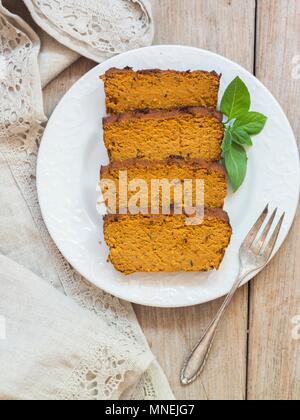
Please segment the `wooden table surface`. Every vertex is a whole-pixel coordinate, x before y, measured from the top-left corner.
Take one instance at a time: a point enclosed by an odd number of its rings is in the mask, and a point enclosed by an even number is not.
[[[206,369],[200,380],[188,387],[181,387],[179,380],[179,371],[184,358],[218,309],[221,301],[185,309],[157,309],[135,306],[136,313],[153,351],[164,369],[177,399],[217,400],[300,399],[300,340],[296,340],[297,327],[293,326],[300,314],[300,214],[296,221],[287,241],[271,264],[250,284],[238,292],[223,322]],[[274,94],[279,100],[287,114],[299,139],[300,132],[299,106],[300,102],[300,0],[152,0],[156,29],[155,44],[175,43],[203,48],[219,53],[239,63],[257,76]],[[76,80],[96,64],[82,58],[50,84],[44,91],[46,108],[49,115],[62,96]]]

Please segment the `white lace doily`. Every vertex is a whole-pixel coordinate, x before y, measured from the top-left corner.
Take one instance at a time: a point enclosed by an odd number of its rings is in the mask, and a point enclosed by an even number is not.
[[[148,0],[23,0],[36,23],[60,43],[77,52],[95,61],[100,62],[109,57],[128,50],[145,46],[152,44],[154,32],[150,4]]]
[[[130,304],[121,301],[90,285],[66,262],[51,239],[42,219],[37,198],[35,182],[35,172],[37,153],[45,122],[38,64],[39,40],[29,26],[3,8],[0,0],[0,31],[1,35],[0,52],[0,93],[1,97],[0,120],[0,151],[8,164],[16,183],[15,188],[19,188],[31,214],[53,266],[53,270],[58,276],[65,293],[71,297],[81,306],[95,313],[105,322],[110,332],[120,337],[120,344],[125,337],[134,350],[148,351],[148,346],[138,324],[133,310]],[[144,43],[149,42],[153,34],[149,26],[150,18],[141,1],[124,1],[127,7],[117,7],[116,12],[109,7],[103,11],[104,4],[122,3],[118,1],[90,1],[93,7],[100,6],[99,15],[95,18],[96,11],[85,6],[90,3],[86,1],[73,1],[74,6],[71,11],[83,11],[96,24],[104,13],[106,25],[106,34],[82,37],[79,27],[77,39],[80,45],[79,52],[87,45],[88,55],[93,52],[96,45],[107,45],[105,52],[100,50],[97,60],[110,49],[113,54],[134,44],[125,42],[129,34],[125,29],[123,42],[118,31],[125,21],[125,10],[130,19],[133,35],[141,30],[145,31]],[[131,393],[125,398],[142,399],[172,399],[173,396],[166,379],[159,366],[155,362],[133,388]],[[113,397],[116,388],[121,383],[116,383],[114,388],[109,386],[108,376],[114,374],[108,369],[105,373],[97,368],[96,353],[102,360],[105,356],[99,348],[85,364],[93,374],[92,382],[99,391],[94,393],[96,400],[98,395],[105,395],[107,399]],[[78,399],[87,397],[86,390],[90,389],[88,379],[82,375],[82,370],[80,364],[71,377],[67,378],[58,398],[67,399],[74,395]],[[54,26],[55,19],[64,19],[60,8],[64,2],[62,0],[48,1],[37,0],[32,2],[26,1],[27,5],[44,6],[50,3],[53,7],[46,8],[52,17],[49,21]],[[119,40],[112,47],[106,42],[109,31],[115,32],[109,25],[109,18],[113,24],[119,18],[119,24],[116,28]],[[57,26],[67,34],[74,30],[67,21]],[[126,376],[128,368],[125,363],[121,375],[122,381]],[[86,386],[82,385],[82,378],[86,378]],[[54,19],[54,5],[58,10]],[[134,43],[138,40],[133,37]],[[63,8],[65,14],[67,9]]]

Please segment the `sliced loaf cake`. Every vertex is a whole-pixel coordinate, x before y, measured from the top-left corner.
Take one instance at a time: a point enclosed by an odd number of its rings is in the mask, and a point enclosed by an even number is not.
[[[111,161],[120,161],[134,158],[150,160],[159,160],[177,156],[187,159],[203,159],[217,162],[221,157],[221,145],[224,134],[224,128],[222,122],[222,114],[214,110],[200,107],[185,107],[171,110],[152,110],[131,112],[109,117],[103,119],[104,133],[104,139]]]
[[[139,191],[140,208],[144,208],[150,205],[151,200],[159,203],[159,207],[162,208],[164,204],[169,205],[184,204],[184,196],[183,191],[184,181],[191,180],[193,192],[191,206],[202,205],[203,203],[196,203],[196,179],[204,182],[204,204],[207,207],[217,207],[222,208],[224,204],[224,200],[227,194],[227,186],[225,170],[221,164],[209,162],[202,160],[186,160],[170,159],[162,161],[149,161],[133,159],[126,161],[113,163],[107,166],[102,167],[100,176],[102,180],[113,180],[116,187],[117,211],[122,207],[127,207],[132,197]],[[119,206],[120,200],[119,192],[120,186],[120,178],[123,174],[129,186],[132,182],[132,191],[128,191],[126,202]],[[107,205],[113,201],[114,190],[110,190],[104,182],[102,191],[105,196]],[[162,191],[166,191],[166,199],[163,203],[162,196]],[[144,182],[146,187],[144,190],[140,186],[140,179]],[[156,188],[157,184],[157,180],[161,181],[161,188]],[[176,196],[176,191],[179,192]]]
[[[105,86],[107,112],[113,114],[140,109],[153,108],[166,109],[181,106],[200,106],[216,108],[217,104],[220,81],[220,76],[214,72],[198,71],[189,71],[181,72],[173,70],[161,71],[163,70],[152,70],[134,71],[130,68],[120,69],[112,68],[105,73],[101,78],[104,82]]]
[[[206,210],[205,218],[202,224],[192,225],[187,225],[185,215],[109,215],[104,218],[104,232],[106,241],[110,249],[110,261],[118,271],[128,274],[139,272],[191,272],[208,271],[214,269],[218,269],[223,259],[225,251],[230,241],[232,231],[227,214],[219,209]]]

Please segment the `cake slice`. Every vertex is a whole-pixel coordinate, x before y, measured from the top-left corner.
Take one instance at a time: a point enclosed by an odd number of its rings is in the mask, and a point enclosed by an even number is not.
[[[197,206],[196,193],[196,180],[200,180],[204,182],[204,203],[206,207],[217,207],[222,208],[224,204],[224,200],[227,194],[227,186],[225,170],[221,164],[204,161],[195,159],[186,161],[172,158],[162,161],[149,161],[133,159],[126,161],[113,163],[107,166],[102,167],[100,176],[102,180],[113,180],[116,187],[116,199],[117,205],[116,210],[118,211],[120,207],[128,207],[128,203],[138,190],[140,198],[140,207],[147,209],[152,197],[159,202],[159,207],[162,208],[163,204],[184,204],[184,200],[183,188],[185,180],[191,180],[193,188],[192,201],[192,207]],[[120,198],[119,194],[120,184],[120,180],[122,176],[126,176],[128,186],[132,182],[132,191],[128,191],[127,196],[127,201],[120,206]],[[102,194],[105,194],[107,206],[112,202],[114,195],[114,191],[108,189],[103,182]],[[153,186],[156,179],[166,184],[165,191],[167,191],[167,198],[163,203],[162,196],[163,187],[158,189]],[[134,180],[142,180],[148,189],[143,190],[137,185],[133,185]],[[176,194],[180,185],[181,196]],[[146,204],[142,207],[142,202]],[[203,203],[198,203],[198,205],[203,205]]]
[[[221,146],[224,134],[224,128],[222,123],[223,115],[214,110],[200,107],[186,107],[169,110],[151,110],[130,112],[108,117],[103,119],[104,135],[104,141],[110,157],[111,161],[120,161],[134,158],[150,160],[160,160],[175,156],[181,157],[185,159],[203,159],[217,162],[221,157]]]
[[[104,82],[105,88],[107,112],[112,114],[139,109],[154,108],[166,109],[181,106],[200,106],[217,108],[218,94],[220,82],[220,76],[214,72],[198,71],[188,71],[182,72],[171,70],[150,70],[134,71],[130,68],[120,69],[112,68],[105,73],[101,78]]]
[[[194,225],[187,225],[185,215],[110,215],[104,217],[104,231],[105,239],[110,249],[110,254],[109,258],[115,269],[125,274],[140,272],[194,272],[207,271],[219,268],[224,256],[225,251],[230,241],[232,231],[227,214],[220,209],[206,210],[205,218],[202,224]]]

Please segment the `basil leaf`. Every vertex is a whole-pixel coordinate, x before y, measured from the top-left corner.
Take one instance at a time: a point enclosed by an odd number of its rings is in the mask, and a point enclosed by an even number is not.
[[[224,153],[224,160],[227,172],[234,192],[236,192],[242,184],[246,176],[247,170],[247,164],[248,158],[245,150],[242,146],[232,143],[232,147],[228,151]]]
[[[248,113],[244,115],[237,119],[233,126],[236,128],[241,128],[242,130],[246,132],[250,135],[256,135],[260,133],[264,128],[266,124],[267,120],[267,117],[260,113],[254,112],[248,112]]]
[[[240,145],[253,146],[253,143],[249,134],[241,128],[233,128],[232,131],[232,136],[233,142],[234,142]]]
[[[227,88],[223,96],[221,103],[221,112],[228,117],[229,121],[236,118],[240,117],[246,113],[250,110],[251,102],[250,94],[248,89],[244,82],[237,76],[230,84]]]
[[[231,129],[230,127],[227,127],[225,132],[225,136],[222,144],[222,148],[223,152],[224,152],[228,151],[231,147],[233,139]]]

